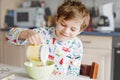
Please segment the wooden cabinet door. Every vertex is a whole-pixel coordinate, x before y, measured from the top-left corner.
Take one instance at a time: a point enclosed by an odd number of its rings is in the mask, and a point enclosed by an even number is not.
[[[3,61],[3,34],[0,30],[0,63],[4,62]]]
[[[0,63],[2,63],[2,40],[0,40]]]
[[[110,80],[111,66],[111,51],[109,50],[95,49],[86,49],[85,47],[82,61],[83,64],[92,64],[92,62],[97,62],[99,65],[99,69],[98,76],[97,80]]]
[[[3,59],[4,59],[3,63],[5,64],[17,66],[23,66],[24,61],[25,63],[26,57],[26,46],[22,46],[14,45],[9,44],[7,41],[4,41],[4,52]]]

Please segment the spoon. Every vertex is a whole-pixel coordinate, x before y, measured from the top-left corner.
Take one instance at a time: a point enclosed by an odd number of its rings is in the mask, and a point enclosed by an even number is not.
[[[49,49],[48,45],[45,44],[41,46],[41,49],[40,58],[43,63],[44,66],[46,66],[46,61],[47,63],[49,53]]]

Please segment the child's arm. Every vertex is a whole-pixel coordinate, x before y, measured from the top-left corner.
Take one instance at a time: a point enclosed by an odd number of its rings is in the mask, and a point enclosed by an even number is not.
[[[7,41],[8,39],[8,43],[9,42],[16,45],[24,45],[29,43],[30,44],[36,45],[42,43],[43,38],[42,37],[40,34],[41,33],[35,32],[37,31],[27,29],[19,28],[13,28],[7,33],[6,38]]]
[[[23,45],[27,44],[27,41],[26,40],[22,41],[23,40],[18,40],[19,35],[21,31],[25,30],[21,28],[13,28],[9,30],[6,35],[6,40],[10,43],[16,45]]]

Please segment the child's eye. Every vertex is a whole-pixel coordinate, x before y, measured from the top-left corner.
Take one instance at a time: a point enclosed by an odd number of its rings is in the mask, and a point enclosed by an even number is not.
[[[73,32],[77,30],[75,29],[71,29],[72,32],[73,30]]]
[[[76,30],[72,29],[70,30],[74,32]]]
[[[62,23],[60,24],[65,27],[66,25]]]

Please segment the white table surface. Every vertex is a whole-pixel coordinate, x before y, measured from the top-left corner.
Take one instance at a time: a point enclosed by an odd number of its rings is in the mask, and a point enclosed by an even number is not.
[[[0,64],[0,79],[1,80],[1,78],[2,78],[8,75],[9,74],[14,74],[15,75],[15,79],[12,80],[32,80],[28,75],[25,70],[24,68],[15,67],[13,66],[9,66],[4,64]],[[90,78],[85,76],[74,76],[68,75],[70,76],[66,75],[52,75],[54,74],[50,75],[49,80],[90,80]]]

